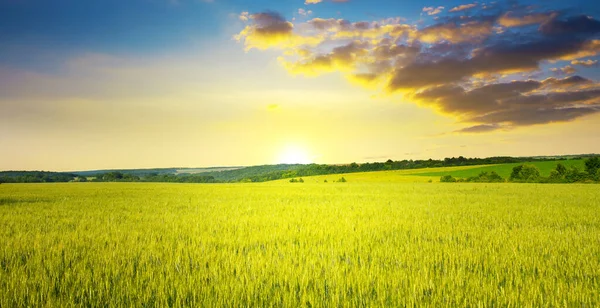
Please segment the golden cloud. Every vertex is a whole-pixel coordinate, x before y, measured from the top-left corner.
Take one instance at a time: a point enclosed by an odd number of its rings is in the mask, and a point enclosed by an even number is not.
[[[473,4],[468,4],[460,5],[451,9],[450,12],[456,12],[465,10],[473,8],[477,6],[477,3],[471,3]]]
[[[498,19],[497,23],[502,26],[507,27],[518,27],[536,24],[541,24],[550,20],[556,18],[557,14],[553,12],[551,13],[545,13],[533,14],[521,16],[516,16],[511,12],[507,12]]]
[[[447,41],[453,43],[469,42],[474,41],[479,41],[487,37],[492,34],[493,26],[492,22],[483,22],[473,21],[458,25],[451,23],[436,25],[412,33],[412,36],[422,42],[427,43],[436,43],[442,41]]]
[[[303,45],[316,45],[320,43],[322,39],[312,36],[302,36],[298,35],[293,32],[294,27],[292,23],[286,20],[280,15],[274,12],[265,12],[248,15],[243,13],[239,19],[246,18],[252,23],[244,28],[239,34],[233,37],[238,41],[244,41],[246,51],[254,48],[262,50],[268,49],[273,47],[286,48],[294,48]]]

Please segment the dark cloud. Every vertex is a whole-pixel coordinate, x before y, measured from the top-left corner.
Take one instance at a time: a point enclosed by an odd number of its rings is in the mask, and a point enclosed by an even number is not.
[[[496,112],[491,114],[485,115],[472,119],[472,121],[477,122],[491,123],[506,122],[514,126],[524,126],[529,125],[571,121],[584,116],[600,112],[600,105],[585,107],[576,107],[549,109],[540,109],[530,108],[514,109]]]
[[[555,19],[545,23],[540,27],[540,31],[544,34],[548,35],[567,34],[583,35],[600,33],[600,22],[588,16],[582,15],[581,16],[571,17],[566,20],[559,20]]]
[[[590,80],[577,76],[563,79],[548,79],[542,82],[532,80],[493,84],[467,90],[459,86],[453,86],[445,85],[429,89],[416,94],[413,98],[427,105],[433,105],[447,113],[455,114],[468,123],[480,123],[475,126],[458,131],[461,132],[485,132],[494,128],[568,121],[590,114],[600,112],[600,88],[588,90],[558,91],[564,85],[590,84]]]
[[[482,125],[477,125],[469,127],[468,127],[455,131],[457,133],[480,133],[489,132],[501,129],[503,127],[502,126],[495,124],[480,124]]]
[[[335,30],[337,29],[342,30],[349,29],[353,24],[347,20],[341,19],[336,19],[332,18],[326,19],[319,18],[315,18],[307,22],[317,30]]]
[[[307,47],[303,45],[289,52],[290,62],[283,61],[286,68],[295,73],[310,75],[339,71],[349,79],[370,87],[382,87],[390,93],[399,92],[407,99],[438,110],[472,126],[457,131],[461,133],[486,132],[520,126],[573,120],[583,116],[599,112],[600,98],[600,83],[581,76],[559,77],[576,74],[579,67],[595,67],[599,61],[595,58],[600,52],[600,21],[585,15],[571,16],[569,10],[546,10],[541,6],[524,6],[513,0],[489,6],[470,4],[447,8],[454,12],[470,9],[469,14],[447,14],[440,9],[435,18],[428,17],[431,23],[406,24],[401,18],[353,22],[343,19],[312,19],[303,27],[309,35],[320,39],[318,43]],[[268,14],[255,20],[257,29],[291,34],[292,28],[280,15]],[[430,7],[425,12],[434,12],[436,8]]]
[[[281,15],[276,12],[268,11],[266,12],[258,13],[251,15],[251,19],[253,20],[256,26],[255,31],[257,34],[266,36],[271,35],[286,35],[291,34],[293,29],[293,25],[289,22]]]
[[[500,42],[493,45],[473,50],[470,58],[458,59],[452,56],[448,56],[439,60],[430,62],[416,62],[396,69],[388,85],[388,89],[392,91],[403,89],[416,89],[448,83],[452,83],[464,81],[476,74],[488,73],[523,72],[538,69],[541,61],[559,59],[579,52],[584,49],[584,42],[578,39],[567,37],[562,38],[545,38],[535,41],[516,44],[509,42]],[[423,59],[427,57],[419,57]]]
[[[593,82],[586,78],[576,75],[561,79],[558,79],[553,77],[546,79],[541,83],[545,86],[556,89],[561,88],[592,84]]]
[[[443,86],[427,90],[414,96],[415,98],[427,104],[434,104],[439,108],[448,113],[457,114],[463,116],[472,116],[496,111],[509,107],[503,100],[519,97],[523,93],[532,91],[541,87],[542,83],[535,81],[516,81],[508,83],[502,83],[487,85],[470,90],[466,90],[458,86]]]
[[[421,47],[419,46],[414,46],[390,44],[380,44],[373,49],[373,54],[377,59],[382,60],[392,60],[398,57],[407,58],[412,58],[419,54]]]

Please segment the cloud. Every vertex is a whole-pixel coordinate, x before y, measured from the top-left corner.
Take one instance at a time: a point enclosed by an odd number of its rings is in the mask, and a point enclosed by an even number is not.
[[[296,35],[293,31],[294,25],[277,12],[268,11],[260,13],[241,15],[240,20],[244,15],[250,23],[239,34],[233,37],[238,41],[243,41],[247,50],[254,48],[262,50],[274,47],[284,48],[292,46],[298,46],[306,44],[317,44],[320,42],[319,38],[313,37],[307,37]]]
[[[541,24],[549,21],[555,18],[557,14],[553,12],[549,13],[542,13],[526,15],[521,16],[517,16],[512,12],[507,12],[498,19],[498,24],[505,27],[518,27],[536,24]]]
[[[284,66],[286,66],[289,71],[294,73],[312,76],[325,72],[340,71],[351,71],[355,68],[357,58],[363,56],[368,52],[367,50],[368,44],[360,41],[354,41],[345,45],[334,48],[330,53],[324,54],[306,54],[304,59],[294,63],[283,61]]]
[[[594,82],[592,80],[576,75],[574,76],[570,76],[562,79],[558,79],[553,77],[548,78],[542,81],[542,85],[547,88],[558,90],[570,89],[573,90],[579,90],[584,89],[591,85],[594,86]]]
[[[302,16],[306,16],[305,17],[310,15],[314,12],[310,10],[306,10],[302,8],[301,8],[299,9],[298,10],[298,14]]]
[[[415,37],[422,42],[427,43],[434,43],[442,41],[445,41],[453,43],[459,43],[469,41],[479,41],[487,37],[492,33],[493,25],[491,22],[485,22],[473,21],[457,25],[454,23],[444,23],[431,26],[414,33]]]
[[[577,71],[576,69],[569,65],[566,66],[561,68],[553,68],[550,70],[554,73],[561,75],[570,75],[576,73]]]
[[[238,17],[239,20],[244,21],[248,21],[250,17],[249,12],[242,12]]]
[[[579,16],[571,17],[566,20],[562,20],[554,19],[548,22],[543,24],[540,28],[541,32],[547,35],[566,34],[593,34],[600,33],[600,21],[598,21],[589,16],[581,15]]]
[[[585,61],[577,60],[573,60],[572,62],[571,60],[571,65],[581,66],[588,67],[597,67],[598,65],[598,60],[583,60]]]
[[[502,126],[495,124],[480,124],[482,125],[477,125],[468,127],[458,130],[455,131],[455,133],[482,133],[494,131],[502,128]]]
[[[580,45],[571,52],[564,55],[558,58],[558,60],[571,61],[583,58],[595,56],[600,53],[600,40],[591,40],[587,41],[580,42]],[[578,38],[571,38],[570,41],[577,42]]]
[[[473,4],[468,4],[460,5],[451,9],[449,12],[457,12],[470,9],[476,7],[477,5],[477,3],[471,3]]]
[[[304,4],[306,5],[313,4],[317,4],[323,2],[323,0],[306,0]],[[342,3],[350,1],[348,0],[331,0],[331,2],[338,3]]]
[[[551,82],[545,83],[532,80],[493,84],[468,90],[458,86],[442,86],[426,90],[416,94],[413,98],[422,104],[434,106],[444,112],[453,114],[466,123],[479,123],[460,132],[469,132],[490,130],[494,127],[509,127],[570,121],[586,115],[600,112],[600,88],[596,83],[596,89],[588,90],[559,91],[551,86],[545,87]],[[559,83],[566,80],[559,80],[553,79],[553,83]]]
[[[443,14],[443,7],[425,7],[422,11],[436,15],[435,21],[411,24],[399,17],[380,20],[368,20],[352,21],[340,18],[315,18],[293,26],[278,15],[262,18],[249,17],[250,30],[245,36],[247,49],[258,34],[286,35],[286,39],[261,47],[284,49],[283,54],[278,59],[281,65],[292,74],[310,76],[338,72],[353,84],[394,95],[402,96],[404,100],[434,109],[469,126],[457,132],[465,133],[484,132],[521,126],[569,121],[598,112],[600,103],[600,83],[577,74],[577,66],[591,67],[597,64],[597,60],[582,60],[600,54],[600,23],[590,16],[568,16],[566,11],[545,11],[537,7],[512,6],[508,12],[499,5],[490,10],[479,10],[465,16]],[[451,9],[455,11],[474,7],[469,4]]]
[[[440,6],[438,7],[424,7],[422,10],[422,12],[426,12],[427,14],[431,16],[432,15],[436,15],[441,13],[445,8],[446,7]]]

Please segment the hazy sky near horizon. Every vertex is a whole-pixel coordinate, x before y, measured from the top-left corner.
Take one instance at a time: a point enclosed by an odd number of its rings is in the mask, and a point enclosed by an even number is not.
[[[0,170],[78,170],[123,168],[191,167],[288,163],[337,163],[453,157],[522,156],[600,152],[600,3],[596,1],[436,1],[296,0],[272,1],[196,0],[57,0],[0,0]]]

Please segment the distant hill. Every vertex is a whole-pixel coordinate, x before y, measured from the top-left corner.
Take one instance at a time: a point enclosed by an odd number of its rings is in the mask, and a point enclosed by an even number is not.
[[[194,174],[210,172],[228,171],[242,168],[246,167],[207,167],[203,168],[161,168],[139,169],[108,169],[100,170],[78,171],[69,172],[80,176],[92,177],[96,175],[111,172],[118,172],[124,174],[139,176],[143,176],[153,174],[159,175],[166,174]]]

